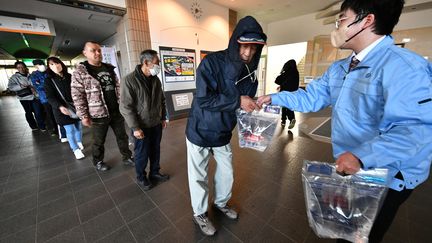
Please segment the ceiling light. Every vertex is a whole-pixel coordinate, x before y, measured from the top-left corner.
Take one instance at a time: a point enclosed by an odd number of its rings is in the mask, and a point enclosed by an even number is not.
[[[403,43],[407,43],[411,41],[411,39],[409,38],[403,38],[402,41]]]
[[[424,56],[425,59],[428,60],[429,60],[429,57],[428,56]]]
[[[22,38],[27,47],[30,48],[29,44],[24,34],[22,32],[21,34]]]

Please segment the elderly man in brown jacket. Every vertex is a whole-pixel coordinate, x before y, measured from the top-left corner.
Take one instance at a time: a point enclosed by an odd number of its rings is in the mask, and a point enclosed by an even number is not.
[[[95,42],[90,41],[85,43],[83,54],[88,60],[77,65],[76,70],[72,75],[71,92],[77,114],[81,118],[83,125],[91,127],[93,138],[93,144],[92,148],[93,162],[97,170],[102,171],[111,169],[104,161],[104,145],[107,133],[109,127],[111,127],[115,135],[120,152],[121,152],[124,165],[128,165],[133,166],[132,153],[129,149],[128,144],[128,137],[125,130],[124,119],[120,114],[118,101],[119,97],[119,81],[114,71],[114,66],[102,62],[101,46]]]
[[[161,87],[161,83],[157,75],[160,71],[158,53],[153,50],[145,50],[140,55],[140,60],[141,64],[137,66],[133,72],[126,76],[121,85],[120,111],[132,131],[135,138],[135,157],[137,180],[137,184],[141,186],[144,190],[149,190],[152,186],[151,181],[165,181],[169,179],[169,176],[160,173],[160,145],[162,134],[162,129],[166,127],[166,115],[165,98]],[[147,178],[147,174],[145,170],[149,159],[150,159],[149,178]]]

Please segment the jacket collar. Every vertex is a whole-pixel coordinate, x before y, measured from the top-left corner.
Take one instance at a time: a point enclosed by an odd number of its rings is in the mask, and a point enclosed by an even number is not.
[[[364,58],[359,64],[356,68],[368,68],[372,66],[377,60],[378,59],[382,58],[381,55],[377,55],[377,53],[379,53],[386,49],[390,48],[394,43],[393,37],[391,35],[387,35],[384,39],[375,46]],[[340,64],[341,68],[346,72],[344,73],[348,73],[349,67],[351,60],[352,55],[350,55],[350,56],[342,60]]]

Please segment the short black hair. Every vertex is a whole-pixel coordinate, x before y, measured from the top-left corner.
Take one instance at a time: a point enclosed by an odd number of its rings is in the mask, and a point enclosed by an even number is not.
[[[21,64],[22,65],[25,67],[27,67],[25,63],[21,61],[17,61],[14,63],[14,67],[17,68],[17,66]]]
[[[373,32],[378,35],[388,35],[392,33],[395,26],[398,22],[405,2],[404,0],[345,0],[341,6],[341,11],[343,12],[349,9],[353,11],[357,14],[360,14],[364,16],[368,14],[374,14],[375,18],[375,22]]]
[[[102,45],[98,42],[93,40],[87,40],[84,44],[83,49],[85,49],[85,47],[87,44],[88,43],[96,44],[100,46]]]
[[[143,64],[145,60],[150,61],[150,62],[154,60],[152,59],[158,55],[158,53],[154,50],[149,49],[142,51],[140,54],[140,63]]]

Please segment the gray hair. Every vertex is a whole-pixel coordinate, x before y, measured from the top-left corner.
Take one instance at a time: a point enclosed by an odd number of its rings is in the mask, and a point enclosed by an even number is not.
[[[150,49],[149,49],[142,51],[140,54],[140,63],[143,64],[146,59],[148,62],[152,62],[154,57],[158,55],[159,54],[155,51]]]

